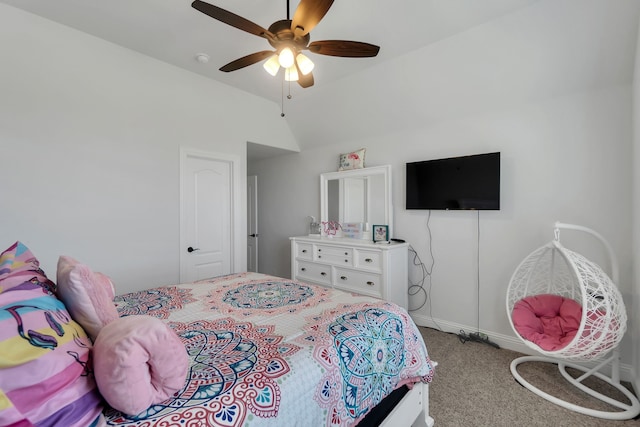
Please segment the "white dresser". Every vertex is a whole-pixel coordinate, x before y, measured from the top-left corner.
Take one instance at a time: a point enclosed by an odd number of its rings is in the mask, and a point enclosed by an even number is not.
[[[291,277],[296,280],[313,283],[352,292],[376,297],[393,302],[406,309],[408,308],[408,243],[376,244],[365,240],[342,238],[334,238],[315,236],[291,237]]]

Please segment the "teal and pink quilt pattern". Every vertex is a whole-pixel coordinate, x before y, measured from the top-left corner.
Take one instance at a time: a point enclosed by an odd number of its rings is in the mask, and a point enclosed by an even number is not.
[[[421,336],[406,311],[393,304],[372,298],[257,273],[241,273],[197,282],[147,290],[115,297],[121,315],[145,314],[157,317],[168,323],[184,343],[190,359],[190,368],[183,389],[169,399],[133,417],[108,408],[105,413],[108,424],[118,426],[287,426],[291,425],[338,426],[354,426],[387,395],[402,385],[430,381],[433,375],[433,367]]]

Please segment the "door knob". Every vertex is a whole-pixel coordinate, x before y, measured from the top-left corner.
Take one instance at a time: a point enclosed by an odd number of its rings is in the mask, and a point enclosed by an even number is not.
[[[189,253],[199,250],[199,248],[194,248],[190,246],[190,247],[187,248],[187,250]]]

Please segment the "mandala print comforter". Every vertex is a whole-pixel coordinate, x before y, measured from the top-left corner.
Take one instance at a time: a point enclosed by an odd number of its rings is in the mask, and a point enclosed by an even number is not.
[[[198,282],[157,288],[118,296],[116,302],[120,315],[146,314],[165,320],[184,342],[190,359],[190,368],[183,389],[173,397],[132,418],[109,408],[105,412],[108,425],[123,426],[337,426],[355,426],[371,409],[393,390],[405,384],[430,381],[434,373],[422,337],[407,313],[396,305],[368,297],[255,273],[242,273]]]

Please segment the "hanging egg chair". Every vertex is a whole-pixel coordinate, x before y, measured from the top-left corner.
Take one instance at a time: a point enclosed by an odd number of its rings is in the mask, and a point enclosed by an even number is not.
[[[511,372],[519,383],[536,394],[554,403],[574,411],[596,417],[615,420],[630,419],[640,414],[640,402],[630,391],[620,384],[619,371],[619,345],[627,329],[627,316],[622,296],[616,286],[618,279],[617,261],[609,244],[601,235],[585,227],[557,222],[554,228],[555,239],[532,253],[522,261],[513,274],[508,288],[506,301],[508,317],[515,332],[527,346],[544,356],[526,356],[515,359],[511,364]],[[517,366],[526,362],[548,362],[556,364],[564,378],[582,391],[619,409],[615,411],[600,411],[566,402],[539,389],[524,379],[517,370]],[[598,238],[605,247],[610,258],[611,278],[597,265],[581,255],[563,247],[559,239],[560,228],[584,231]],[[628,403],[612,399],[584,385],[583,381],[592,375],[610,384],[627,397]],[[585,373],[575,379],[566,370],[567,366]],[[599,372],[603,367],[611,363],[611,377]],[[582,364],[569,362],[591,362],[596,366],[588,369]]]

